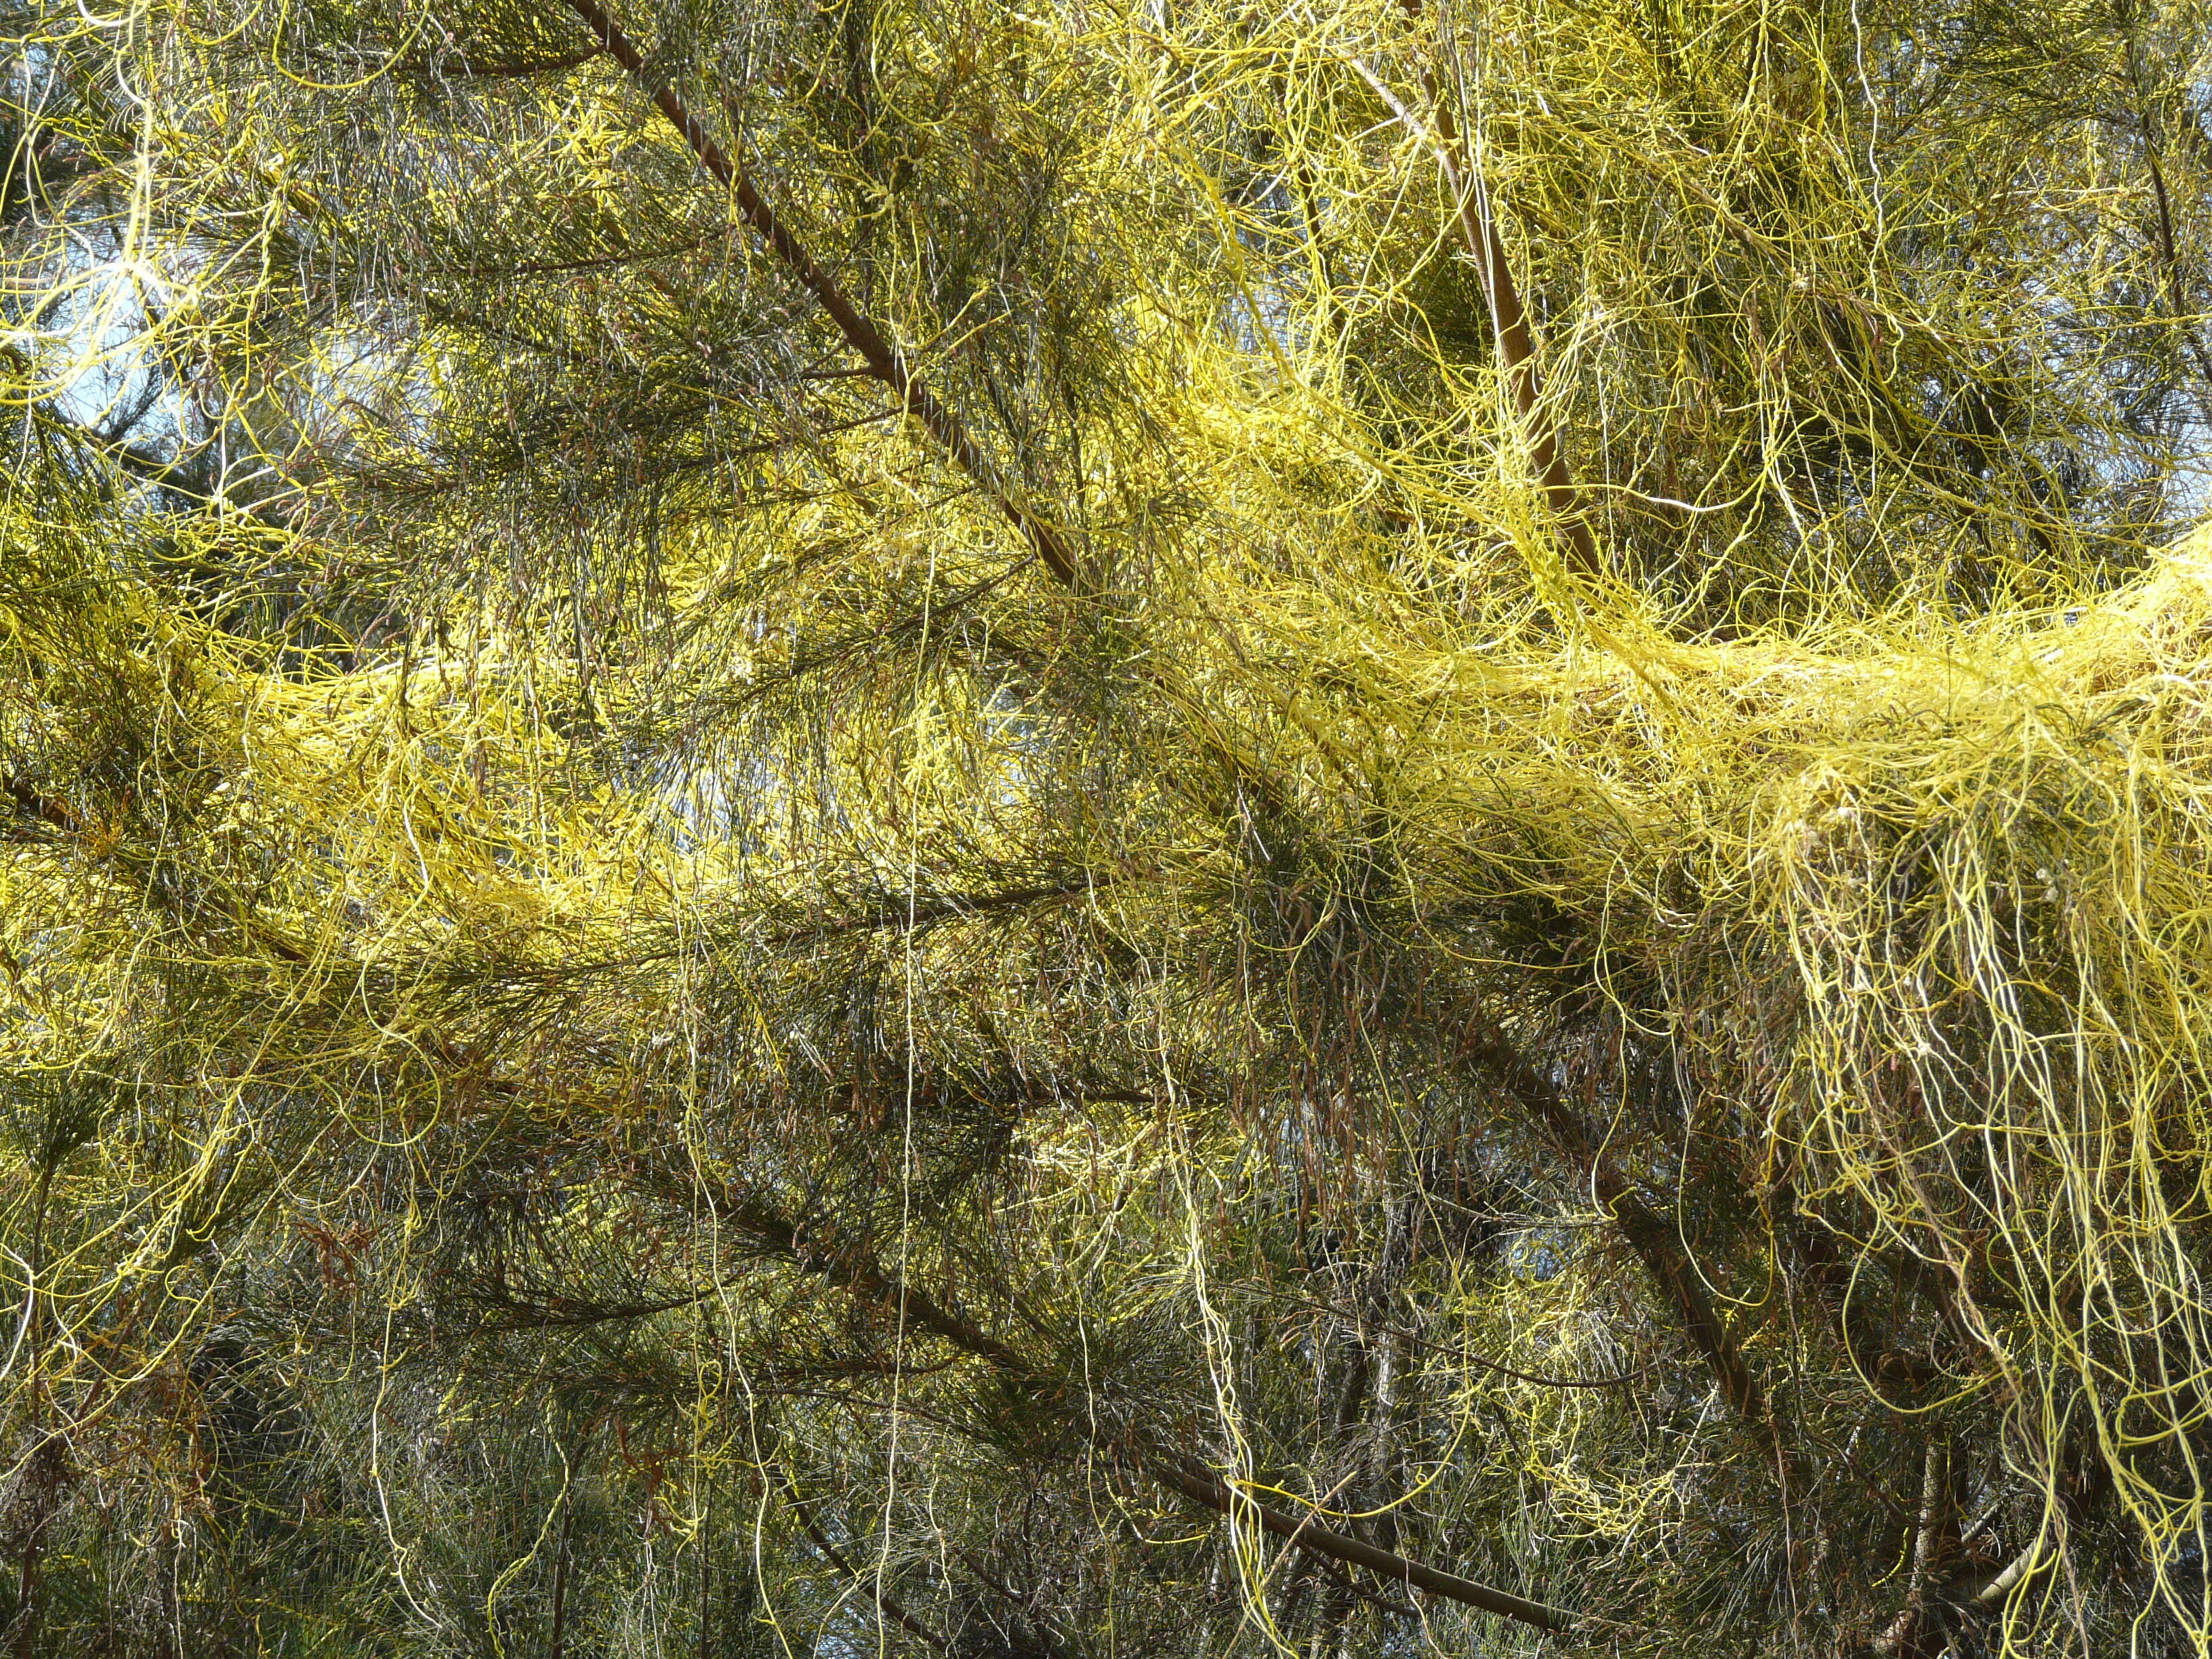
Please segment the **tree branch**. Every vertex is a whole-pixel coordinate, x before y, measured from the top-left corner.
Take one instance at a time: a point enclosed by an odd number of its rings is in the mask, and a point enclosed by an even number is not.
[[[9,776],[4,781],[5,790],[21,817],[70,834],[76,834],[81,827],[74,812],[63,802],[45,795],[21,780]],[[20,832],[9,839],[22,839]]]
[[[1468,1046],[1505,1089],[1588,1172],[1594,1194],[1673,1304],[1684,1333],[1704,1356],[1729,1403],[1746,1421],[1762,1426],[1769,1420],[1765,1396],[1673,1226],[1644,1202],[1601,1147],[1591,1144],[1579,1118],[1555,1088],[1495,1030],[1474,1037]]]
[[[880,1576],[867,1574],[846,1559],[819,1527],[787,1475],[779,1469],[785,1498],[808,1537],[832,1564],[860,1587],[866,1588],[879,1614],[892,1620],[940,1653],[951,1652],[948,1641],[915,1616],[880,1585]]]
[[[648,76],[644,57],[597,0],[565,0],[615,59],[652,97],[661,113],[684,138],[704,169],[730,191],[748,225],[816,298],[850,347],[863,358],[870,375],[897,392],[904,407],[1022,533],[1039,559],[1064,587],[1079,586],[1075,561],[1061,533],[1018,499],[1006,480],[952,413],[938,399],[878,325],[856,306],[760,195],[744,170],[728,157],[672,88]]]
[[[1542,409],[1540,374],[1526,313],[1480,171],[1470,167],[1463,172],[1452,150],[1456,139],[1448,112],[1438,103],[1439,127],[1433,129],[1419,119],[1364,63],[1355,58],[1347,61],[1405,128],[1431,150],[1453,195],[1463,239],[1480,275],[1495,343],[1518,420],[1529,444],[1531,462],[1568,547],[1570,567],[1582,574],[1596,574],[1601,562],[1557,437],[1555,423]]]
[[[1139,1456],[1140,1466],[1162,1485],[1218,1513],[1246,1515],[1301,1549],[1343,1564],[1363,1567],[1391,1580],[1550,1631],[1565,1631],[1577,1622],[1574,1616],[1268,1509],[1231,1488],[1193,1460],[1173,1453]],[[1005,1343],[857,1252],[840,1254],[809,1246],[790,1222],[756,1204],[735,1206],[725,1217],[765,1245],[837,1285],[898,1310],[905,1323],[929,1331],[1013,1376],[1034,1376],[1036,1370]]]
[[[1987,1583],[1972,1594],[1972,1605],[1984,1608],[2000,1607],[2015,1587],[2031,1575],[2051,1565],[2054,1557],[2047,1558],[2043,1555],[2043,1540],[2039,1536],[1999,1571]]]
[[[1923,1448],[1921,1500],[1912,1532],[1911,1564],[1905,1606],[1875,1645],[1877,1652],[1903,1659],[1917,1651],[1928,1610],[1925,1605],[1931,1578],[1945,1550],[1945,1535],[1951,1522],[1949,1445],[1931,1434]]]
[[[1390,1553],[1352,1537],[1310,1525],[1309,1522],[1266,1507],[1186,1459],[1158,1459],[1147,1464],[1147,1472],[1162,1484],[1201,1504],[1226,1515],[1240,1513],[1257,1521],[1262,1528],[1312,1553],[1349,1565],[1361,1566],[1394,1581],[1552,1632],[1571,1630],[1578,1621],[1569,1613]]]

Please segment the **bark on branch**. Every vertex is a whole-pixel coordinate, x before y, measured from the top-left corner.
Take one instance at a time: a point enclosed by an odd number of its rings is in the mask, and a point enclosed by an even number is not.
[[[1463,240],[1480,276],[1495,344],[1520,426],[1529,447],[1531,462],[1566,544],[1570,567],[1581,574],[1595,574],[1601,568],[1598,552],[1550,416],[1543,407],[1540,374],[1526,312],[1480,170],[1462,165],[1449,112],[1439,103],[1436,126],[1425,123],[1365,64],[1354,58],[1350,65],[1392,112],[1397,121],[1431,150],[1453,196]]]
[[[1313,1554],[1549,1631],[1565,1631],[1577,1623],[1573,1615],[1414,1560],[1268,1508],[1231,1489],[1195,1461],[1173,1454],[1140,1454],[1137,1462],[1147,1474],[1170,1490],[1220,1514],[1249,1516],[1262,1528]],[[895,1310],[906,1326],[931,1332],[1006,1374],[1031,1377],[1036,1370],[1009,1346],[864,1255],[811,1243],[789,1220],[757,1203],[740,1202],[724,1217],[773,1252],[847,1290]]]
[[[1063,536],[1019,499],[1004,476],[957,418],[908,365],[902,354],[823,269],[761,195],[744,170],[726,154],[673,88],[648,74],[644,56],[597,0],[565,0],[617,62],[652,96],[658,109],[683,137],[703,168],[729,191],[749,227],[812,295],[866,365],[867,374],[897,393],[902,405],[1019,531],[1056,580],[1071,590],[1078,586],[1077,564]]]
[[[951,1654],[951,1644],[920,1619],[882,1586],[879,1575],[869,1573],[848,1559],[825,1534],[787,1475],[781,1481],[785,1498],[804,1532],[829,1560],[858,1588],[866,1589],[879,1615],[901,1626],[939,1653]]]
[[[1236,1491],[1209,1471],[1183,1461],[1155,1460],[1147,1471],[1162,1484],[1200,1504],[1226,1515],[1242,1514],[1255,1521],[1265,1530],[1310,1552],[1349,1565],[1363,1567],[1385,1578],[1552,1632],[1565,1632],[1578,1622],[1571,1614],[1390,1553],[1350,1536],[1311,1525],[1310,1522],[1273,1510]]]
[[[1747,1422],[1764,1427],[1769,1418],[1763,1392],[1672,1224],[1644,1202],[1600,1146],[1592,1145],[1578,1116],[1553,1085],[1498,1033],[1479,1035],[1468,1046],[1512,1097],[1586,1170],[1597,1201],[1613,1218],[1624,1240],[1647,1267],[1672,1306],[1685,1334],[1705,1359],[1729,1405]]]

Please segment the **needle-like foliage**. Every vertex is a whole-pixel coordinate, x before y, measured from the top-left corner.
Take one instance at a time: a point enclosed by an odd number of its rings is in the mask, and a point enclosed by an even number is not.
[[[8,0],[0,13],[0,1644],[18,1655],[1092,1656],[2194,1654],[2207,1640],[2212,1352],[2212,542],[2193,534],[2212,393],[2212,18],[2197,0],[1163,0],[1019,9],[965,0]]]

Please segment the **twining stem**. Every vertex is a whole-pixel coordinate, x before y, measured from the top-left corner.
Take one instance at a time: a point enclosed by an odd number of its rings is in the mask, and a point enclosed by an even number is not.
[[[1437,100],[1435,125],[1425,122],[1365,64],[1354,58],[1349,64],[1392,112],[1398,122],[1430,149],[1455,200],[1462,237],[1480,273],[1495,343],[1519,426],[1529,447],[1530,460],[1567,545],[1570,567],[1581,574],[1595,574],[1601,568],[1599,556],[1556,432],[1555,422],[1543,406],[1540,372],[1527,313],[1480,169],[1462,164],[1461,143],[1449,110]]]

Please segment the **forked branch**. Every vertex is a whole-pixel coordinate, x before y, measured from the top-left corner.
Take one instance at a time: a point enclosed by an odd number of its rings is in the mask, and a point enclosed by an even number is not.
[[[1540,373],[1524,305],[1479,168],[1462,166],[1449,112],[1439,101],[1436,125],[1426,124],[1372,70],[1355,57],[1349,64],[1391,111],[1400,124],[1430,149],[1455,200],[1462,237],[1480,273],[1496,348],[1533,466],[1565,541],[1572,569],[1593,574],[1600,568],[1598,552],[1560,446],[1553,421],[1543,406]]]

